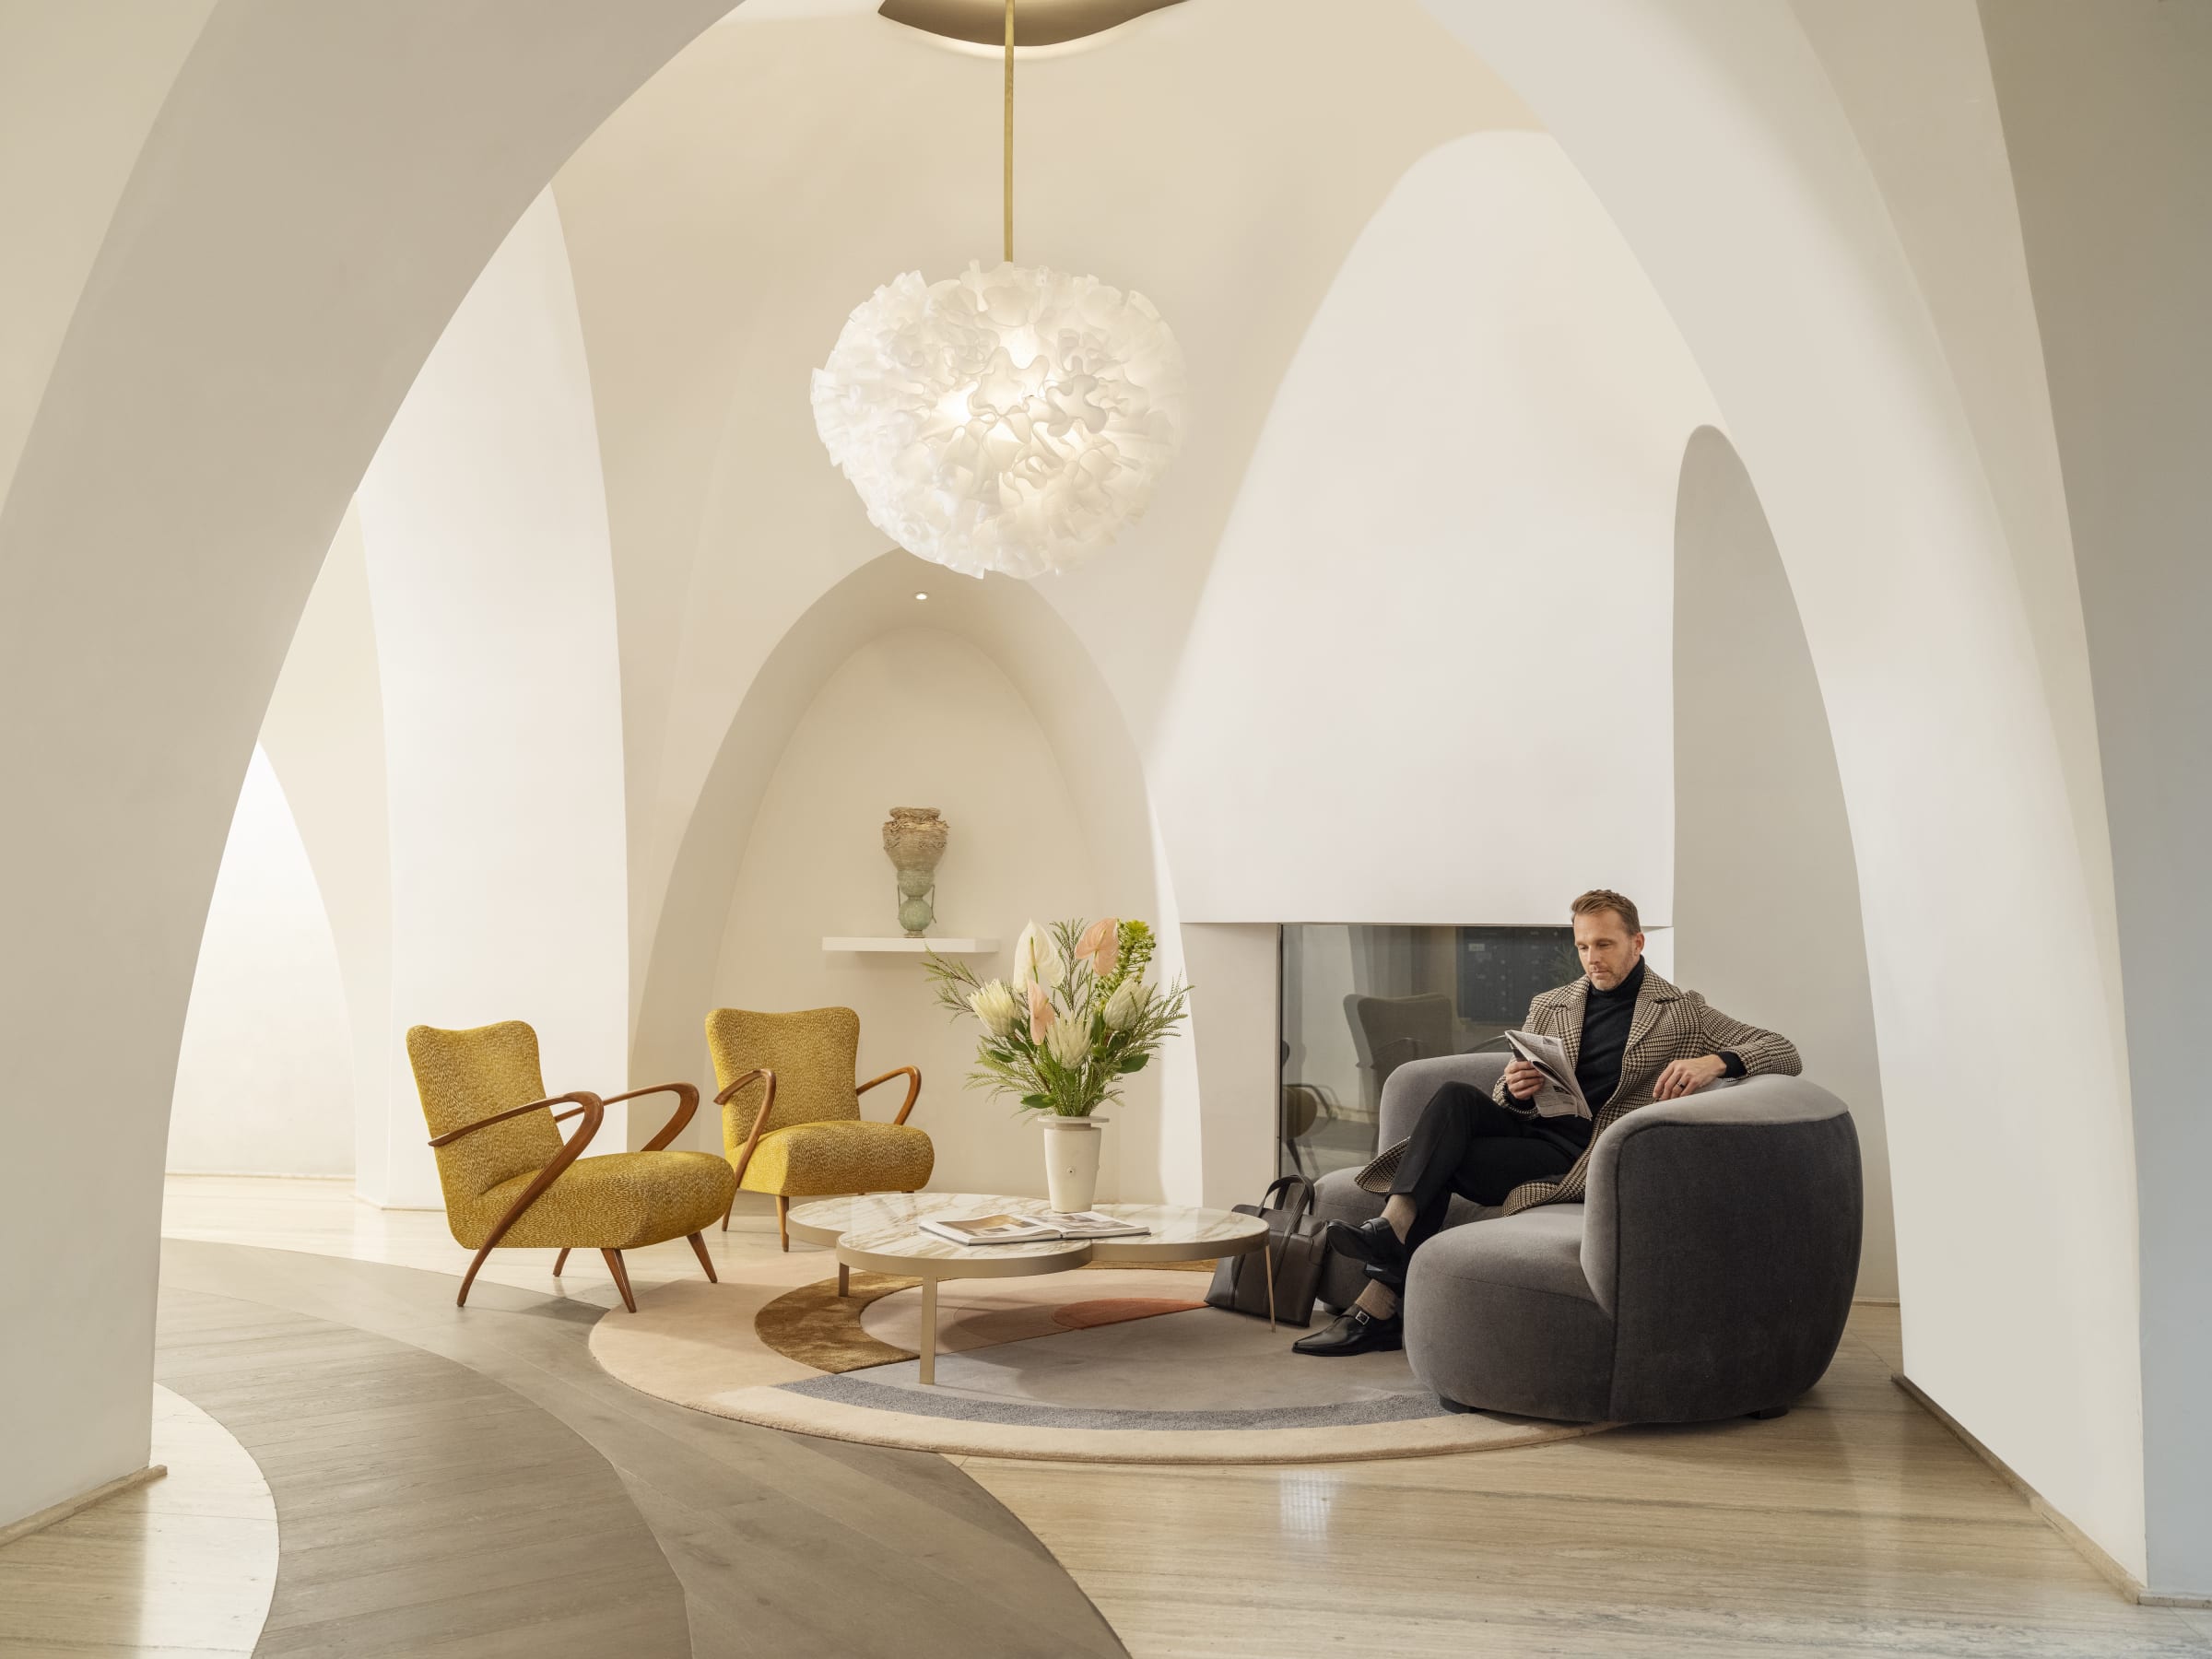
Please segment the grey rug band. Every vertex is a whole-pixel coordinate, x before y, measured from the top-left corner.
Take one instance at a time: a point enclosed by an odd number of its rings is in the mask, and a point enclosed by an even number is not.
[[[946,1419],[1074,1430],[1251,1430],[1323,1428],[1415,1420],[1448,1415],[1432,1395],[1390,1394],[1329,1405],[1244,1409],[1164,1410],[1059,1407],[888,1385],[845,1373],[778,1384],[782,1391],[853,1406]]]

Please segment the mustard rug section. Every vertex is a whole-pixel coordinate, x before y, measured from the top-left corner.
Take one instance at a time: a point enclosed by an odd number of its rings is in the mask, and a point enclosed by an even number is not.
[[[917,1358],[915,1347],[896,1346],[870,1335],[864,1323],[867,1309],[886,1296],[918,1287],[916,1279],[854,1272],[848,1293],[841,1295],[834,1277],[812,1283],[782,1295],[760,1309],[754,1318],[755,1333],[766,1347],[825,1373],[842,1373]],[[978,1344],[1007,1342],[1194,1309],[1205,1304],[1190,1298],[1121,1295],[1081,1297],[1058,1303],[1017,1300],[1006,1307],[973,1310],[962,1323],[962,1336]]]
[[[780,1286],[676,1282],[643,1295],[636,1316],[616,1309],[594,1327],[592,1353],[611,1374],[645,1393],[715,1415],[817,1436],[954,1454],[1078,1461],[1194,1464],[1327,1462],[1459,1453],[1577,1437],[1599,1429],[1449,1411],[1414,1380],[1399,1353],[1320,1360],[1289,1351],[1300,1331],[1203,1306],[1204,1281],[1180,1271],[1105,1265],[1075,1273],[1013,1279],[946,1281],[939,1289],[936,1383],[923,1386],[915,1374],[922,1300],[915,1281],[854,1273],[850,1296],[839,1298],[834,1278]]]
[[[855,1272],[851,1277],[850,1294],[840,1297],[835,1277],[812,1283],[785,1293],[762,1307],[754,1318],[754,1331],[762,1344],[781,1355],[825,1373],[839,1373],[915,1358],[917,1350],[894,1347],[870,1336],[862,1325],[865,1308],[885,1295],[917,1287],[916,1279]]]

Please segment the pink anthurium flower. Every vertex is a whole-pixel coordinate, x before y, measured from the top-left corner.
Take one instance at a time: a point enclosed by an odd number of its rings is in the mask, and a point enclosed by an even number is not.
[[[1077,951],[1078,956],[1089,958],[1095,974],[1102,978],[1112,972],[1117,959],[1119,918],[1102,918],[1089,926],[1077,941]]]
[[[1047,991],[1041,983],[1032,981],[1029,987],[1029,999],[1030,1021],[1030,1034],[1032,1042],[1042,1042],[1057,1018]]]

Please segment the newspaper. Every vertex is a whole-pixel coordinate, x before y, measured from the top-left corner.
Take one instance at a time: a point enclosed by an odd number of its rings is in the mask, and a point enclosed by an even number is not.
[[[1535,1066],[1543,1076],[1544,1082],[1532,1104],[1539,1117],[1592,1119],[1594,1115],[1580,1088],[1561,1041],[1554,1037],[1524,1030],[1512,1030],[1503,1034],[1515,1057]]]

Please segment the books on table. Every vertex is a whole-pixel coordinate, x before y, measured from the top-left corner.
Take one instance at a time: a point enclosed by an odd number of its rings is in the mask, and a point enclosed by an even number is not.
[[[1048,1213],[1039,1216],[999,1214],[964,1218],[925,1218],[918,1223],[920,1230],[961,1245],[1023,1243],[1065,1240],[1090,1240],[1141,1235],[1150,1230],[1098,1212]]]

